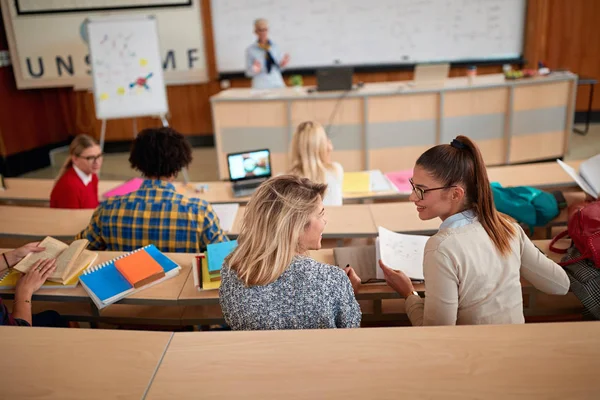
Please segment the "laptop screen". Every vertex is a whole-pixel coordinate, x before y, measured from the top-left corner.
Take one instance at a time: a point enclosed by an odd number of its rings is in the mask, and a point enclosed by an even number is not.
[[[268,149],[263,149],[240,153],[227,154],[227,158],[229,171],[229,176],[231,181],[235,181],[260,178],[267,178],[271,177],[271,166],[270,153]]]

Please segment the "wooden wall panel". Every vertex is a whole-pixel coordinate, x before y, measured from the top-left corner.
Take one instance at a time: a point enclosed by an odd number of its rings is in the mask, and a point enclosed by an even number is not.
[[[8,155],[65,140],[73,127],[71,115],[69,109],[69,91],[63,89],[17,90],[13,73],[11,67],[0,67],[0,156],[4,157]],[[8,50],[7,40],[2,19],[0,14],[0,50]]]
[[[596,0],[528,0],[527,29],[525,55],[531,67],[535,67],[538,61],[545,61],[550,68],[557,69],[567,69],[582,76],[591,77],[600,80],[600,19],[600,1]],[[589,86],[579,86],[577,93],[577,111],[587,110]],[[600,96],[595,97],[592,109],[600,110]]]

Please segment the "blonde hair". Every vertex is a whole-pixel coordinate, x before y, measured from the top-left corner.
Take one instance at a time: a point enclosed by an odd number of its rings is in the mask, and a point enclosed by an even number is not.
[[[254,28],[255,30],[262,26],[267,26],[268,28],[268,22],[266,19],[262,18],[259,18],[254,21]]]
[[[327,155],[328,139],[325,131],[323,127],[320,123],[312,121],[308,121],[299,124],[293,136],[292,141],[290,158],[291,162],[290,174],[296,175],[308,178],[319,183],[326,183],[326,171],[334,169],[333,165],[328,159]]]
[[[72,156],[80,156],[85,149],[92,147],[99,144],[92,137],[84,134],[80,134],[75,137],[71,143],[69,147],[69,157],[66,159],[57,176],[57,180],[73,165],[72,160]]]
[[[308,179],[290,175],[283,175],[270,179],[261,185],[252,196],[246,208],[240,232],[238,238],[238,246],[225,260],[226,264],[237,273],[238,278],[247,286],[266,285],[275,281],[282,275],[297,254],[303,250],[299,248],[299,239],[303,231],[309,225],[311,216],[317,207],[325,192],[327,185],[312,182]]]

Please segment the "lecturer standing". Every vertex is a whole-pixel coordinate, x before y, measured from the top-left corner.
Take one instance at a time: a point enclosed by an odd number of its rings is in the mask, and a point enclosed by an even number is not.
[[[268,24],[267,20],[262,18],[255,21],[254,26],[258,40],[247,48],[246,53],[246,76],[252,78],[252,88],[257,89],[268,89],[286,87],[280,71],[289,63],[289,54],[282,55],[278,47],[268,39]]]

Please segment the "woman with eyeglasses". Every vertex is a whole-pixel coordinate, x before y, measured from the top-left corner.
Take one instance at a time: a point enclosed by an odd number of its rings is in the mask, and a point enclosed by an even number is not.
[[[281,72],[287,65],[290,59],[289,55],[281,53],[278,46],[271,41],[268,37],[268,32],[269,28],[267,20],[261,18],[254,21],[254,31],[258,40],[247,48],[246,53],[246,76],[252,79],[252,88],[257,89],[268,89],[285,87]]]
[[[418,296],[409,278],[401,272],[390,269],[380,261],[387,283],[406,299],[406,311],[413,325],[497,324],[524,323],[522,292],[520,277],[524,278],[541,291],[549,294],[564,295],[569,291],[569,279],[561,267],[548,258],[535,247],[518,224],[496,211],[485,165],[480,151],[474,142],[464,136],[459,136],[449,145],[438,145],[423,153],[416,162],[411,182],[413,189],[410,200],[415,203],[420,220],[440,218],[442,222],[439,230],[426,244],[423,263],[426,289],[426,298]]]
[[[101,148],[93,138],[87,135],[82,134],[75,137],[70,145],[69,152],[69,156],[60,171],[50,196],[50,207],[54,208],[73,209],[95,209],[98,205],[98,179],[97,175],[102,165],[103,154]]]

